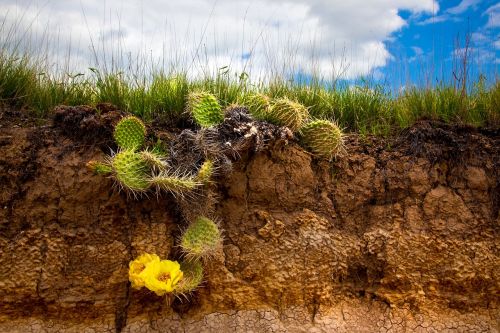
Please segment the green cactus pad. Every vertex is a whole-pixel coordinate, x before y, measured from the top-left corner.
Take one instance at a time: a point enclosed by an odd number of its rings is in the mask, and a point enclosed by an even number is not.
[[[198,173],[196,177],[197,180],[202,183],[205,184],[209,183],[214,171],[214,166],[212,161],[208,160],[206,160],[202,165],[198,171]]]
[[[191,223],[182,236],[181,241],[181,247],[188,258],[193,258],[195,259],[211,257],[217,250],[221,244],[222,240],[220,231],[216,223],[205,217],[199,217],[192,223]]]
[[[248,95],[243,99],[243,104],[248,108],[249,112],[255,119],[263,121],[269,121],[270,115],[270,98],[264,94],[258,93],[252,93]]]
[[[140,154],[130,150],[122,150],[112,157],[112,164],[117,181],[126,189],[136,192],[142,192],[147,190],[150,185],[147,178],[149,169],[148,165],[141,156]]]
[[[301,139],[304,145],[314,154],[320,157],[330,159],[341,153],[344,148],[343,141],[343,134],[341,130],[334,122],[326,120],[315,120],[308,123],[301,128]]]
[[[295,132],[301,127],[308,117],[309,113],[307,108],[303,105],[297,102],[295,102],[287,98],[280,98],[272,101],[271,106],[269,110],[269,118],[266,120],[278,126],[286,126],[291,130]]]
[[[111,165],[109,164],[96,161],[92,160],[94,161],[90,161],[86,164],[87,168],[95,174],[100,175],[107,175],[112,173],[113,169]]]
[[[189,261],[184,261],[180,263],[181,270],[183,273],[183,277],[177,284],[174,288],[174,293],[179,294],[187,294],[193,292],[203,281],[203,267],[200,261],[194,260]]]
[[[192,92],[188,95],[187,102],[187,107],[189,112],[192,116],[196,123],[205,128],[213,126],[223,122],[224,118],[224,114],[219,103],[214,95],[206,92]]]
[[[157,189],[166,191],[171,193],[175,195],[181,195],[185,193],[193,190],[197,187],[201,185],[198,181],[190,177],[172,175],[165,172],[163,172],[158,175],[156,175],[150,178],[149,182],[157,187]]]
[[[114,132],[114,138],[116,142],[121,149],[138,150],[144,143],[146,131],[145,126],[141,120],[136,117],[132,116],[128,116],[121,119],[115,127]]]

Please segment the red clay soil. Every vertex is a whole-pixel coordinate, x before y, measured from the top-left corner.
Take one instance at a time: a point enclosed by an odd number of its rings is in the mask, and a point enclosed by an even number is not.
[[[218,156],[228,166],[214,187],[216,200],[214,208],[224,230],[224,250],[208,265],[205,285],[187,300],[167,299],[130,288],[127,273],[129,260],[144,252],[154,252],[164,258],[178,258],[175,238],[190,216],[186,211],[203,209],[205,202],[176,202],[171,196],[132,198],[113,189],[113,180],[93,175],[84,166],[91,159],[102,159],[113,148],[111,129],[123,113],[107,105],[98,111],[85,107],[56,109],[53,123],[40,126],[16,124],[15,116],[2,111],[0,134],[0,332],[372,332],[498,332],[500,313],[499,207],[500,203],[500,131],[449,125],[430,121],[419,122],[392,140],[348,135],[347,155],[333,162],[315,159],[295,142],[288,131],[248,120],[239,112],[232,113],[216,133],[204,132],[205,137],[218,136],[235,148]],[[170,131],[157,127],[149,130],[151,137],[170,138],[178,151],[191,145],[189,163],[196,164],[205,151],[194,132],[176,136]]]

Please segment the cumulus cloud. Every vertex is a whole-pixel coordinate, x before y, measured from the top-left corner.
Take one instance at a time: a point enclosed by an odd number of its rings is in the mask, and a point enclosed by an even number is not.
[[[491,28],[495,28],[500,27],[500,3],[497,4],[490,7],[486,10],[486,14],[488,15],[488,21],[486,25],[486,27]]]
[[[137,63],[169,68],[175,67],[188,71],[192,76],[214,71],[226,65],[234,72],[247,71],[254,77],[277,74],[316,73],[327,76],[342,73],[348,79],[371,73],[376,69],[384,66],[392,56],[384,43],[408,23],[398,14],[403,9],[417,15],[423,13],[435,13],[439,7],[435,0],[355,0],[348,1],[318,0],[199,0],[170,1],[156,0],[143,1],[97,0],[76,1],[58,0],[34,1],[28,4],[22,1],[4,0],[0,5],[0,19],[6,22],[6,27],[18,24],[9,34],[2,32],[4,43],[14,44],[19,40],[30,41],[29,46],[37,51],[44,50],[55,59],[67,60],[70,53],[72,66],[84,68],[97,61],[108,66],[112,63],[119,67],[130,66],[138,56],[143,60]]]

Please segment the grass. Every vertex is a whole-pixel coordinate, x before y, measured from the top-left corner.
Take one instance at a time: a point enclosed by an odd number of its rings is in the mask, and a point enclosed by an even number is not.
[[[381,86],[365,84],[332,88],[320,80],[305,83],[293,82],[278,78],[267,84],[251,85],[246,76],[234,77],[224,72],[208,77],[191,80],[184,74],[172,74],[157,72],[151,75],[132,75],[120,72],[108,73],[92,67],[87,75],[81,73],[53,75],[40,63],[27,56],[16,56],[3,51],[0,55],[0,101],[13,107],[28,109],[35,117],[49,117],[55,105],[93,105],[103,102],[109,102],[146,120],[161,117],[177,125],[182,124],[185,119],[185,98],[189,91],[201,89],[215,94],[223,107],[240,102],[247,93],[258,91],[273,97],[287,97],[302,103],[309,108],[311,117],[333,119],[349,131],[365,134],[386,135],[400,129],[410,126],[420,118],[438,119],[448,122],[482,126],[500,126],[500,80],[487,88],[483,77],[467,93],[451,85],[441,85],[431,88],[408,88],[394,95],[388,92]]]

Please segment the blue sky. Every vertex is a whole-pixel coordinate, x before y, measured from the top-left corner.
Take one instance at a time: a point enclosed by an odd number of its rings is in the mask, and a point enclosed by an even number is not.
[[[348,0],[131,0],[127,1],[115,0],[0,0],[0,20],[5,23],[0,31],[0,42],[10,47],[20,40],[22,47],[48,59],[52,69],[91,74],[88,68],[98,66],[119,70],[127,69],[147,71],[149,67],[185,71],[192,77],[223,72],[238,75],[245,71],[253,80],[266,79],[279,75],[293,78],[319,75],[326,79],[353,82],[365,78],[399,89],[413,84],[424,85],[461,80],[460,66],[455,62],[463,56],[466,36],[470,36],[468,74],[473,81],[483,72],[491,83],[498,77],[500,62],[500,5],[490,0]]]
[[[395,85],[403,85],[407,82],[424,85],[442,82],[448,83],[459,80],[463,71],[462,61],[466,51],[469,56],[468,72],[472,81],[477,79],[480,74],[484,75],[490,82],[494,82],[500,74],[500,5],[495,1],[462,0],[450,1],[439,1],[439,10],[433,15],[416,17],[406,10],[399,13],[408,23],[406,27],[394,33],[394,39],[386,41],[386,45],[393,58],[381,71],[385,77]],[[465,48],[469,39],[468,48]]]

